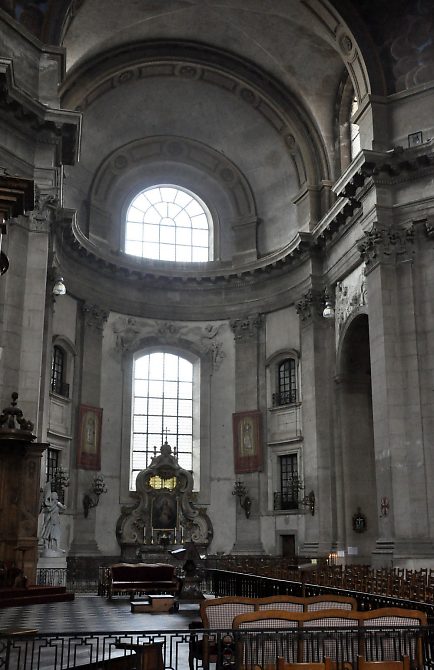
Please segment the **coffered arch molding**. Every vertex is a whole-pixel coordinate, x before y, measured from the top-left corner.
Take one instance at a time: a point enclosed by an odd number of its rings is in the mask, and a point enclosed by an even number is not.
[[[175,77],[199,80],[203,85],[218,86],[238,97],[246,104],[254,108],[281,137],[296,168],[300,187],[307,186],[320,186],[322,182],[333,178],[329,157],[319,127],[307,107],[296,94],[290,91],[271,75],[251,62],[220,49],[199,43],[166,40],[143,42],[116,47],[75,66],[70,71],[62,87],[62,106],[84,112],[96,100],[114,88],[127,86],[147,77]]]
[[[303,4],[308,7],[317,20],[319,20],[324,29],[323,37],[340,55],[351,80],[356,95],[361,106],[368,101],[369,95],[387,95],[387,88],[382,65],[376,48],[367,30],[365,30],[359,16],[355,14],[347,0],[302,0]]]
[[[209,206],[215,225],[219,228],[219,223],[223,218],[236,237],[252,237],[250,244],[253,251],[255,247],[257,216],[254,198],[248,181],[236,165],[221,153],[203,143],[188,138],[173,136],[154,136],[133,141],[119,148],[101,162],[91,186],[89,196],[89,210],[88,231],[110,240],[113,245],[123,244],[118,237],[126,209],[132,198],[141,190],[157,183],[172,183],[195,192]],[[215,241],[217,252],[221,247],[220,233]],[[242,247],[236,238],[233,242],[236,251]],[[228,237],[229,232],[222,232]]]

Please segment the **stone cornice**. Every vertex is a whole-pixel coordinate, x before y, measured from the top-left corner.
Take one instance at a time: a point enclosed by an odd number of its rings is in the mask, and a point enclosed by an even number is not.
[[[8,59],[0,58],[0,109],[5,113],[9,113],[18,121],[26,123],[33,131],[47,131],[51,133],[55,142],[60,144],[61,150],[61,163],[70,165],[74,164],[78,158],[81,124],[81,113],[70,111],[50,108],[34,99],[15,84],[12,62]]]
[[[336,193],[338,199],[329,211],[318,223],[312,233],[313,244],[320,247],[346,225],[361,208],[364,191],[371,185],[392,185],[413,180],[428,174],[434,174],[434,141],[430,140],[420,145],[406,149],[399,147],[387,152],[379,152],[368,150],[362,150],[335,184],[332,190]]]
[[[74,210],[59,210],[57,231],[60,243],[68,247],[68,253],[72,253],[99,272],[117,276],[121,279],[135,281],[146,280],[147,284],[157,283],[161,286],[165,283],[172,288],[177,284],[191,287],[226,283],[237,285],[264,275],[275,275],[287,270],[289,266],[307,258],[309,253],[315,253],[310,233],[298,232],[285,248],[256,260],[236,266],[229,262],[218,262],[187,264],[173,264],[135,257],[119,252],[113,252],[105,245],[99,246],[85,236],[77,224]]]

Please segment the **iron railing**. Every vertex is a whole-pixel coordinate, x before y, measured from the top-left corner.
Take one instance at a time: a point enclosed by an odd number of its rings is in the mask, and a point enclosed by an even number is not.
[[[378,629],[338,627],[328,628],[307,628],[231,630],[192,630],[115,632],[85,632],[46,634],[0,635],[0,670],[60,670],[108,668],[110,659],[117,659],[116,668],[132,670],[138,667],[136,652],[141,653],[143,644],[158,654],[157,663],[148,667],[159,667],[169,670],[198,670],[203,667],[204,648],[212,655],[207,657],[215,663],[217,670],[235,670],[241,667],[258,666],[258,670],[275,666],[277,657],[282,656],[290,661],[317,662],[328,656],[335,662],[337,670],[344,670],[351,663],[353,670],[357,670],[357,659],[360,654],[368,660],[399,660],[402,655],[409,655],[411,667],[417,670],[431,670],[434,666],[433,655],[434,629],[430,627],[394,627]],[[130,645],[140,645],[131,649]]]

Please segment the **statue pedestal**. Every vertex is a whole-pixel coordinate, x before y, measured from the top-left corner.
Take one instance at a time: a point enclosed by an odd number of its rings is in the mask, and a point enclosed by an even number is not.
[[[37,575],[38,585],[51,586],[66,586],[66,572],[67,566],[65,553],[60,550],[44,549],[42,555],[40,555],[37,566]]]

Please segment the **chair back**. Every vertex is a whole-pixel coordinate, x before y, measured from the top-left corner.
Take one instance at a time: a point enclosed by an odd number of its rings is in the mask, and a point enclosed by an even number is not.
[[[359,655],[357,662],[357,666],[358,670],[410,670],[410,660],[408,656],[403,656],[402,660],[384,661],[368,661],[363,657]]]

